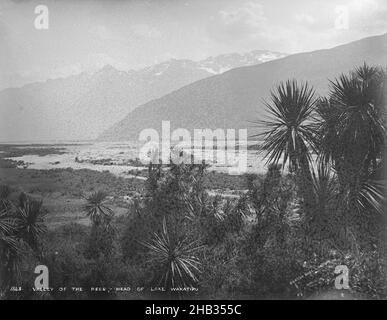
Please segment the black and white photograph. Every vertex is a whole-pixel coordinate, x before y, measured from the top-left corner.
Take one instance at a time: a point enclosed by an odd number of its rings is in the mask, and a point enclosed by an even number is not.
[[[387,300],[387,182],[386,178],[387,124],[387,0],[0,0],[0,300],[112,300],[151,301],[141,312],[146,316],[230,315],[243,319],[244,306],[237,301],[278,300]],[[158,306],[156,301],[209,301],[208,305],[190,304],[190,308]]]

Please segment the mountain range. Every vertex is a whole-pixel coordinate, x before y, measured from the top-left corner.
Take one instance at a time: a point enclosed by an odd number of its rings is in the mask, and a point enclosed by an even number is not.
[[[120,71],[109,65],[94,73],[83,73],[63,78],[28,84],[20,88],[10,88],[0,91],[0,141],[76,140],[94,139],[114,124],[121,120],[131,111],[138,106],[165,95],[193,82],[213,76],[237,67],[254,65],[286,56],[285,54],[269,51],[258,50],[243,54],[225,54],[200,61],[182,60],[171,60],[138,70]]]
[[[136,140],[141,130],[149,128],[156,129],[160,133],[162,120],[170,121],[171,129],[184,128],[189,130],[206,128],[211,129],[221,128],[228,129],[236,129],[247,128],[249,136],[258,132],[252,121],[264,118],[265,112],[263,100],[267,99],[273,87],[281,81],[294,78],[300,81],[308,81],[315,88],[317,95],[325,95],[329,89],[329,79],[333,80],[342,73],[346,73],[365,62],[371,65],[387,66],[387,34],[371,37],[329,49],[291,55],[283,58],[256,65],[237,68],[193,83],[138,107],[132,111],[122,120],[104,132],[98,139],[103,140]]]

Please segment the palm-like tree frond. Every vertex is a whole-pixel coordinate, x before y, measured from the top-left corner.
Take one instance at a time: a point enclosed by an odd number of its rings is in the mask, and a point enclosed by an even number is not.
[[[18,229],[22,237],[32,249],[37,249],[39,237],[47,231],[47,228],[44,222],[44,218],[46,214],[44,210],[42,201],[37,200],[26,197],[21,197],[22,201],[17,211],[18,215]]]
[[[0,234],[11,234],[15,229],[16,221],[17,220],[13,218],[9,216],[8,217],[7,211],[3,210],[5,211],[0,212]]]
[[[14,218],[9,216],[5,210],[2,212],[0,212],[0,244],[1,242],[0,248],[9,250],[13,251],[17,251],[18,249],[18,242],[14,235],[16,231],[17,220]]]
[[[87,202],[84,206],[84,211],[93,223],[97,225],[106,222],[110,222],[114,214],[113,210],[106,205],[107,198],[107,194],[102,191],[96,191],[86,198]]]
[[[21,245],[19,240],[17,236],[17,220],[11,216],[9,214],[5,209],[0,214],[0,291],[8,286],[12,280],[18,277],[19,273],[19,255],[21,251]]]
[[[169,232],[168,233],[165,217],[163,221],[163,226],[161,234],[155,234],[153,239],[149,242],[145,242],[142,244],[150,250],[150,262],[154,263],[163,267],[163,272],[159,280],[163,284],[168,287],[172,287],[176,285],[186,285],[190,283],[198,282],[197,275],[200,271],[201,263],[196,254],[201,247],[197,245],[197,242],[187,242],[187,240],[177,240],[171,239]]]
[[[385,195],[387,190],[386,183],[380,182],[381,181],[368,180],[362,184],[362,186],[358,194],[357,201],[358,208],[364,212],[368,212],[371,210],[383,215],[385,214],[385,203],[386,199]]]
[[[351,159],[361,164],[366,158],[370,162],[375,162],[385,144],[387,133],[385,125],[383,121],[386,107],[386,100],[383,91],[383,87],[386,83],[386,75],[378,69],[369,67],[365,65],[356,70],[356,72],[349,75],[342,75],[334,81],[331,81],[331,92],[329,101],[327,101],[319,108],[325,128],[323,132],[324,138],[322,142],[326,152],[338,160],[340,158]]]
[[[310,125],[313,121],[313,114],[315,110],[316,102],[314,90],[306,83],[299,84],[294,80],[282,83],[278,86],[275,92],[271,92],[271,103],[265,103],[269,116],[269,120],[259,121],[258,123],[265,127],[266,131],[258,135],[264,137],[264,141],[261,148],[266,154],[267,163],[271,163],[278,164],[282,158],[283,164],[283,168],[288,161],[291,170],[296,170],[301,166],[301,162],[306,160],[310,163],[310,157],[309,148],[315,149],[315,137],[316,133],[314,127]]]
[[[313,192],[315,193],[317,202],[316,203],[319,208],[326,207],[334,198],[336,194],[337,190],[337,183],[335,180],[335,175],[330,165],[322,161],[317,165],[317,169],[313,171]]]

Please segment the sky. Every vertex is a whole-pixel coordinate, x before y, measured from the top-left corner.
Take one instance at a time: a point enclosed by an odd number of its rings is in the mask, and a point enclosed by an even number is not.
[[[327,48],[387,32],[387,0],[381,0],[169,0],[0,0],[0,88],[53,78],[64,77],[86,71],[91,73],[108,64],[122,70],[137,69],[174,58],[197,60],[226,53],[243,52],[260,49],[291,53]],[[48,29],[36,29],[36,20],[40,20],[42,11],[35,12],[37,5],[44,5],[48,10]]]

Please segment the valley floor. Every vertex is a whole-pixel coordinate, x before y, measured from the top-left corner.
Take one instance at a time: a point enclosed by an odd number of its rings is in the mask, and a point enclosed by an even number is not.
[[[64,152],[62,148],[57,146],[48,147],[44,146],[25,147],[22,149],[16,146],[0,145],[0,185],[8,185],[16,191],[22,191],[32,196],[43,200],[44,206],[47,210],[46,222],[50,228],[55,228],[67,223],[74,222],[84,225],[90,225],[90,220],[83,214],[84,197],[94,191],[103,190],[109,194],[109,204],[117,218],[127,213],[132,199],[141,196],[144,192],[147,170],[140,171],[137,177],[129,177],[118,176],[108,171],[100,171],[88,169],[81,169],[63,168],[44,170],[31,169],[21,163],[14,162],[11,158],[33,154],[43,156],[50,154],[60,154]],[[210,190],[210,195],[219,194],[227,198],[236,198],[247,189],[245,176],[235,176],[213,171],[206,176],[206,184]]]

